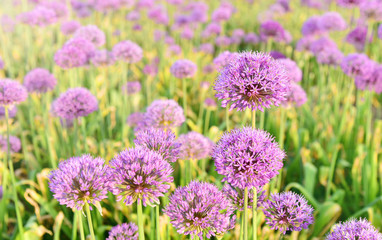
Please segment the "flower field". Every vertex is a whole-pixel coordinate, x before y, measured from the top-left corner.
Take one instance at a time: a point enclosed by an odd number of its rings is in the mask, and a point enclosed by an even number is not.
[[[0,239],[11,240],[65,239],[80,240],[168,240],[183,239],[254,240],[261,239],[320,240],[382,240],[382,0],[35,0],[2,0],[0,8]]]

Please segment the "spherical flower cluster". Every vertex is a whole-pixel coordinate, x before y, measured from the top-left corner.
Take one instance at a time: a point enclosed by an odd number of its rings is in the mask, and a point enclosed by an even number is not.
[[[360,4],[360,11],[361,15],[364,19],[373,20],[378,22],[382,20],[382,2],[378,0],[368,0],[370,1],[365,1]]]
[[[244,52],[239,54],[236,58],[223,68],[215,83],[216,98],[221,100],[222,107],[225,107],[231,103],[230,109],[244,110],[247,108],[254,110],[258,109],[262,111],[266,108],[269,108],[273,105],[278,106],[280,102],[284,100],[289,88],[289,80],[286,74],[283,66],[267,54],[247,52]]]
[[[131,82],[127,82],[123,87],[124,92],[128,93],[126,94],[129,95],[133,95],[139,93],[141,90],[141,83],[138,81],[129,81]]]
[[[222,69],[230,63],[230,61],[234,60],[238,55],[238,53],[233,53],[229,51],[225,51],[221,53],[215,58],[214,57],[213,63],[214,65],[216,70],[220,70]]]
[[[235,129],[230,132],[226,132],[219,141],[213,151],[212,156],[215,161],[216,170],[219,174],[224,175],[223,181],[230,183],[234,187],[243,188],[261,187],[267,183],[280,172],[277,171],[282,168],[285,155],[284,151],[280,149],[278,144],[270,134],[262,130],[254,129],[250,127],[244,127],[240,129]]]
[[[145,114],[144,125],[155,128],[170,129],[181,126],[185,120],[184,112],[182,108],[178,103],[173,100],[154,100],[151,104],[147,109]]]
[[[301,31],[304,36],[316,35],[321,34],[321,30],[319,26],[320,18],[319,16],[313,16],[309,18],[303,23],[303,25]]]
[[[331,39],[325,36],[311,42],[309,50],[314,54],[316,55],[323,51],[324,51],[327,49],[333,49],[331,48],[337,49],[337,46],[335,42]]]
[[[211,98],[206,98],[204,102],[204,106],[205,104],[206,108],[211,109],[216,109],[217,105],[215,99]]]
[[[326,236],[325,240],[339,240],[346,239],[369,240],[382,240],[382,234],[378,232],[378,231],[368,220],[364,219],[358,219],[360,220],[352,219],[348,220],[348,221],[334,225],[332,231]]]
[[[61,25],[61,32],[65,35],[71,35],[75,33],[77,29],[81,27],[81,24],[78,22],[74,20],[70,20],[70,21],[63,22]]]
[[[317,62],[323,64],[334,66],[337,66],[341,64],[343,57],[344,57],[342,52],[336,48],[324,48],[323,51],[319,52],[315,54],[316,56]]]
[[[286,59],[287,57],[282,53],[278,51],[271,51],[270,50],[269,55],[276,60],[281,59]]]
[[[86,116],[95,111],[98,110],[98,102],[96,97],[88,90],[84,88],[72,88],[61,94],[52,104],[52,110],[55,115],[62,118],[67,119],[73,119],[81,117]]]
[[[49,178],[50,180],[49,187],[52,192],[55,199],[62,205],[79,210],[81,210],[86,203],[95,205],[99,211],[100,209],[100,201],[107,198],[109,179],[107,173],[110,169],[102,158],[94,158],[89,155],[83,155],[79,157],[73,157],[60,163],[57,169],[51,172]]]
[[[17,112],[17,107],[15,106],[11,106],[9,107],[8,108],[8,112],[9,116],[7,117],[11,118],[14,118],[16,116]],[[0,118],[5,118],[5,108],[4,106],[0,106]]]
[[[307,99],[307,97],[306,93],[303,88],[299,85],[295,83],[292,83],[290,88],[290,92],[288,94],[286,99],[283,103],[283,105],[287,107],[293,105],[299,107],[306,103]]]
[[[134,141],[135,145],[149,149],[154,151],[160,154],[163,158],[165,160],[169,162],[175,162],[179,159],[180,151],[181,144],[175,141],[176,137],[174,133],[169,130],[165,130],[152,128],[148,128],[148,129],[136,132],[136,138]]]
[[[244,42],[248,44],[258,44],[260,42],[260,38],[259,37],[256,33],[252,32],[249,33],[244,36]]]
[[[357,27],[348,33],[345,40],[346,42],[352,44],[356,49],[358,51],[362,52],[364,49],[366,41],[368,29],[364,26],[359,26]]]
[[[143,52],[140,46],[135,43],[131,41],[126,40],[118,43],[113,47],[112,51],[117,60],[121,60],[126,62],[129,63],[134,63],[138,62],[142,59],[143,55]]]
[[[341,31],[345,30],[347,26],[346,23],[346,22],[341,15],[337,12],[326,12],[320,17],[317,23],[318,27],[322,32],[337,31]]]
[[[375,62],[375,66],[374,69],[372,73],[369,77],[356,76],[355,79],[355,84],[358,89],[363,90],[373,90],[378,94],[382,92],[382,65],[377,65]]]
[[[228,184],[225,184],[222,190],[225,195],[230,199],[235,209],[239,211],[243,211],[244,207],[244,190],[239,188],[235,188]],[[265,198],[265,191],[257,191],[257,208],[261,207]],[[253,206],[253,197],[254,199],[253,189],[248,190],[248,205],[247,207],[251,209]]]
[[[13,80],[9,79],[0,79],[0,105],[3,106],[9,106],[18,104],[26,100],[28,95],[27,91],[24,86],[23,86],[19,83]]]
[[[264,201],[263,206],[263,212],[266,217],[266,223],[271,226],[271,230],[272,229],[278,230],[284,234],[288,231],[300,231],[303,229],[307,229],[314,221],[313,213],[314,209],[309,205],[307,201],[304,197],[292,192],[284,192],[282,193],[276,193],[272,194],[268,200]]]
[[[283,65],[285,67],[286,73],[289,78],[291,82],[300,82],[302,79],[302,73],[301,69],[297,66],[296,62],[288,58],[283,58],[285,59],[278,59],[277,61]]]
[[[19,138],[11,135],[10,137],[9,135],[10,151],[11,153],[15,153],[20,151],[21,149],[21,142]],[[5,154],[7,151],[7,136],[3,135],[0,135],[0,148]]]
[[[132,127],[135,127],[139,125],[140,123],[144,122],[145,117],[145,113],[141,112],[137,112],[130,114],[127,119],[126,123]]]
[[[170,188],[170,183],[174,181],[172,175],[173,170],[170,164],[162,158],[162,156],[158,153],[139,146],[121,152],[111,160],[110,165],[112,169],[110,172],[111,188],[112,193],[117,196],[117,201],[123,201],[126,205],[130,205],[137,201],[142,201],[144,206],[151,206],[159,204],[159,197],[163,196]]]
[[[106,40],[106,38],[104,32],[94,25],[86,25],[88,26],[83,26],[77,29],[75,33],[74,34],[74,38],[83,38],[89,41],[95,45],[95,46],[99,47],[105,44]]]
[[[197,70],[197,68],[196,64],[191,61],[186,59],[181,59],[183,60],[178,60],[171,66],[170,71],[174,77],[182,79],[185,78],[190,78],[194,76]]]
[[[57,81],[55,77],[48,70],[41,68],[36,68],[28,73],[25,77],[24,80],[24,85],[28,91],[28,92],[43,93],[53,90],[57,83]]]
[[[19,18],[22,23],[34,26],[44,27],[53,24],[58,21],[56,13],[54,10],[44,6],[38,6],[33,9],[27,12],[25,12],[19,15]]]
[[[76,37],[69,40],[64,44],[63,48],[71,46],[76,47],[76,48],[81,50],[85,53],[87,58],[87,62],[93,57],[96,51],[96,48],[94,44],[88,40],[84,38],[80,37]]]
[[[109,235],[107,239],[105,240],[138,240],[138,228],[136,224],[132,223],[126,224],[128,223],[122,223],[122,224],[115,226],[109,231]]]
[[[115,63],[115,59],[112,53],[107,50],[96,50],[90,60],[91,63],[95,66],[103,66],[112,65]]]
[[[180,158],[185,160],[188,159],[194,160],[198,160],[206,158],[211,154],[214,143],[208,138],[199,133],[193,131],[188,133],[180,135],[177,141],[180,145]]]
[[[169,202],[164,211],[170,218],[172,224],[180,234],[203,237],[204,233],[208,239],[212,236],[221,236],[226,232],[234,227],[235,223],[235,217],[233,213],[233,206],[227,197],[213,184],[193,181],[189,185],[182,187],[178,187],[175,191],[169,198]]]
[[[62,68],[66,69],[84,66],[87,63],[88,59],[86,53],[80,49],[74,46],[67,46],[55,52],[54,60],[56,64]]]
[[[260,25],[260,37],[262,41],[266,41],[269,39],[274,39],[274,41],[279,42],[284,42],[288,43],[291,41],[291,37],[289,33],[283,28],[281,24],[275,21],[271,20],[264,22]]]
[[[348,8],[358,7],[361,3],[366,2],[366,0],[337,0],[337,3],[341,6]]]
[[[341,67],[344,73],[351,77],[361,77],[366,78],[370,77],[374,69],[375,63],[369,59],[367,55],[363,54],[358,54],[354,53],[356,54],[349,54],[348,56],[344,57],[342,63],[341,62]]]

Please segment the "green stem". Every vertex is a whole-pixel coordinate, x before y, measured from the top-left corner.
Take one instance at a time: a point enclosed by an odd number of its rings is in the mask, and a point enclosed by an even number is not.
[[[73,126],[74,130],[73,135],[73,139],[74,151],[75,155],[79,155],[80,154],[77,142],[78,134],[78,124],[77,120],[79,119],[76,118],[74,119],[73,120]]]
[[[78,211],[75,211],[73,217],[72,235],[71,239],[74,240],[76,240],[77,236],[78,226]]]
[[[91,235],[91,239],[94,240],[95,240],[95,236],[93,226],[90,210],[89,205],[87,202],[85,205],[87,217],[87,221],[88,221],[89,228]]]
[[[140,199],[138,199],[137,213],[138,215],[138,224],[139,236],[139,240],[143,240],[145,239],[144,232],[143,218],[142,207],[142,200]]]
[[[244,192],[244,208],[243,212],[244,222],[244,240],[247,240],[248,238],[248,207],[248,187],[245,187]]]
[[[265,115],[265,110],[261,112],[260,117],[260,124],[259,128],[262,129],[264,129]]]
[[[204,134],[207,134],[209,127],[210,122],[211,110],[207,108],[206,113],[205,123],[204,128]]]
[[[227,131],[230,131],[229,124],[229,109],[227,106],[226,109],[225,116],[226,120],[225,118],[226,122],[226,127]]]
[[[156,239],[159,240],[161,239],[160,232],[159,214],[159,205],[157,206],[155,206],[155,212],[156,228]]]
[[[187,83],[185,78],[182,79],[183,97],[183,108],[186,119],[187,117]]]
[[[241,214],[240,228],[240,232],[239,239],[242,240],[243,240],[243,234],[244,230],[243,232],[244,226],[244,214],[245,213]]]
[[[285,108],[282,107],[281,110],[280,128],[279,131],[279,145],[282,150],[284,146],[285,126],[286,118],[286,113]],[[283,169],[281,169],[279,170],[279,174],[277,177],[277,182],[276,189],[280,191],[281,187],[282,177]],[[271,190],[273,190],[272,188]]]
[[[13,198],[15,206],[17,221],[19,232],[22,239],[24,235],[24,230],[23,226],[22,219],[19,207],[17,192],[16,184],[16,180],[14,172],[13,163],[10,157],[10,134],[9,129],[10,131],[9,122],[9,110],[7,106],[4,107],[5,111],[5,118],[7,130],[7,157],[10,173],[13,190],[12,192],[13,194]]]
[[[253,240],[257,240],[257,191],[256,187],[254,187],[252,188],[253,192],[253,203],[252,207],[253,215]]]
[[[86,124],[84,119],[82,119],[81,124],[81,128],[83,136],[84,151],[87,153],[88,152],[87,139],[86,141],[87,137],[86,128]]]
[[[192,181],[193,175],[193,171],[194,171],[193,167],[193,163],[192,161],[194,160],[190,159],[188,160],[186,160],[188,165],[187,168],[188,169],[184,169],[188,172],[188,178],[186,184],[190,183]]]
[[[252,128],[255,129],[256,127],[256,111],[254,110],[252,110],[251,115],[252,119],[251,120],[252,124]]]
[[[150,221],[151,225],[150,234],[150,239],[155,239],[155,231],[156,225],[155,227],[156,223],[155,219],[156,215],[155,217],[155,211],[154,207],[151,207],[150,209],[151,223]]]
[[[79,221],[79,225],[81,240],[86,240],[85,237],[83,225],[82,218],[82,213],[79,211],[77,211],[77,216]]]
[[[52,149],[52,145],[50,140],[49,139],[50,134],[49,133],[49,117],[47,111],[44,111],[44,119],[46,128],[44,132],[45,134],[45,138],[47,145],[46,145],[48,149],[49,157],[51,165],[51,166],[53,169],[57,168],[57,164],[56,160],[53,155]],[[43,97],[45,101],[45,105],[48,110],[50,104],[49,101],[47,94],[46,93]]]

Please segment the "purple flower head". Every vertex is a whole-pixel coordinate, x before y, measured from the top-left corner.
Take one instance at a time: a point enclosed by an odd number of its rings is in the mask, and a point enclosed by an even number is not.
[[[246,187],[250,188],[255,187],[259,188],[263,186],[279,173],[278,170],[282,168],[285,155],[284,151],[280,149],[278,145],[270,134],[264,131],[255,129],[248,127],[244,127],[240,129],[235,129],[230,132],[226,132],[219,141],[213,151],[212,156],[215,161],[216,170],[219,174],[224,175],[223,181],[230,183],[233,187],[237,187],[243,189]]]
[[[72,88],[61,94],[52,104],[52,110],[55,115],[62,118],[67,119],[73,119],[86,116],[95,111],[98,110],[98,103],[97,99],[89,90],[85,88],[80,87],[78,88]]]
[[[271,51],[270,50],[269,55],[276,60],[281,59],[286,59],[287,57],[282,53],[278,51]]]
[[[345,30],[347,26],[346,23],[346,22],[341,15],[337,12],[326,12],[326,13],[322,15],[319,19],[317,24],[319,29],[324,32],[335,31],[341,31]]]
[[[233,211],[234,209],[230,201],[215,185],[208,183],[193,181],[189,185],[176,188],[174,193],[169,198],[169,202],[164,211],[169,217],[173,226],[176,228],[178,233],[186,235],[191,235],[192,237],[199,236],[201,239],[205,232],[207,238],[214,236],[221,237],[226,232],[234,227],[236,218]]]
[[[107,198],[109,179],[107,174],[109,169],[102,158],[94,158],[89,155],[83,155],[79,157],[73,157],[60,163],[57,169],[51,172],[49,178],[50,180],[49,187],[52,192],[54,197],[61,205],[65,205],[70,208],[75,208],[80,211],[86,203],[93,204],[101,213],[101,207],[99,202],[106,198]]]
[[[379,39],[382,39],[382,24],[380,24],[378,28],[377,34]]]
[[[382,93],[382,65],[379,65],[375,67],[373,74],[371,78],[372,78],[371,82],[373,83],[373,87],[374,91],[378,94]]]
[[[78,0],[72,0],[71,3],[73,9],[76,14],[79,18],[85,18],[91,15],[93,9],[93,5],[94,3],[80,1]]]
[[[350,32],[348,34],[346,37],[345,41],[353,45],[357,50],[358,51],[363,51],[365,46],[367,35],[367,27],[363,26],[358,26]]]
[[[337,0],[338,5],[348,8],[359,7],[361,3],[366,2],[366,0]]]
[[[301,31],[304,36],[316,35],[321,34],[322,30],[319,26],[319,22],[321,21],[321,18],[317,16],[313,16],[309,18],[304,22],[304,23]]]
[[[185,59],[181,59],[174,62],[170,69],[171,74],[177,78],[183,79],[184,78],[190,78],[194,76],[196,74],[197,68],[196,64],[189,60]]]
[[[109,231],[109,235],[107,239],[105,240],[138,240],[138,228],[136,224],[132,223],[126,224],[128,223],[122,223],[122,224],[115,226]]]
[[[342,69],[345,74],[351,77],[361,77],[366,78],[370,77],[374,69],[375,65],[375,63],[369,59],[367,55],[354,53],[355,54],[349,54],[348,56],[344,57],[341,66]]]
[[[57,20],[62,19],[64,19],[68,17],[68,9],[66,4],[62,2],[56,1],[43,1],[45,2],[41,2],[40,6],[46,7],[47,8],[53,10],[56,16]]]
[[[158,74],[158,65],[156,63],[153,63],[149,64],[145,65],[145,66],[142,71],[143,71],[144,74],[150,76],[154,77],[155,76]]]
[[[278,42],[286,42],[286,43],[290,42],[290,37],[288,32],[283,28],[281,24],[276,21],[271,20],[267,20],[269,21],[263,22],[260,26],[260,37],[262,41],[266,41],[271,38]]]
[[[258,44],[260,42],[260,38],[259,37],[256,33],[251,32],[247,34],[244,37],[244,42],[248,44]]]
[[[175,141],[176,136],[172,131],[152,128],[149,128],[144,130],[136,132],[136,138],[134,142],[136,146],[140,146],[156,152],[160,154],[163,158],[165,160],[169,162],[175,162],[179,159],[180,151],[181,144]]]
[[[179,45],[175,44],[172,44],[168,46],[168,54],[180,55],[182,51],[181,47]]]
[[[271,226],[271,229],[278,230],[284,234],[288,231],[300,231],[303,229],[308,229],[308,226],[312,224],[314,221],[313,213],[314,209],[309,205],[307,201],[304,197],[292,192],[284,192],[280,193],[276,193],[272,194],[268,200],[264,201],[263,206],[263,212],[266,217],[266,223]]]
[[[287,107],[295,105],[295,106],[299,107],[303,105],[307,100],[306,92],[304,90],[301,86],[295,83],[291,83],[290,91],[289,92],[286,99],[283,103],[284,106]]]
[[[331,232],[326,236],[325,240],[336,240],[349,239],[354,240],[352,239],[363,240],[382,240],[382,234],[378,232],[378,231],[368,220],[364,219],[349,219],[351,220],[334,225]]]
[[[69,40],[64,44],[63,48],[73,46],[71,47],[75,47],[85,53],[87,58],[87,63],[90,59],[90,58],[94,56],[96,49],[95,45],[87,39],[79,37],[76,37]]]
[[[126,15],[126,20],[131,21],[137,21],[139,20],[141,16],[140,17],[140,12],[135,10],[134,10],[130,12]]]
[[[179,105],[178,103],[173,100],[154,100],[151,104],[147,109],[145,116],[144,123],[147,126],[157,128],[166,129],[164,130],[175,128],[181,126],[185,120],[183,109]]]
[[[216,36],[215,43],[216,45],[220,47],[226,47],[230,45],[231,44],[232,44],[231,38],[227,36],[218,36],[217,38]]]
[[[305,36],[307,37],[303,37],[297,41],[296,46],[296,50],[299,51],[309,51],[311,46],[311,45],[315,40],[314,38],[310,36]]]
[[[370,90],[370,91],[374,90],[378,93],[382,92],[382,65],[378,65],[377,63],[374,63],[374,66],[373,71],[371,75],[366,77],[360,76],[356,76],[355,79],[355,84],[358,89],[363,90]]]
[[[197,51],[202,52],[206,54],[213,54],[215,49],[214,50],[214,45],[210,43],[204,43],[200,45],[196,50]]]
[[[206,158],[210,155],[214,146],[214,143],[208,138],[199,133],[193,131],[186,134],[185,134],[180,135],[177,141],[180,145],[180,158],[184,160],[190,159],[191,160],[198,160]]]
[[[103,66],[112,65],[115,63],[115,59],[112,52],[111,52],[107,50],[96,50],[90,60],[91,63],[95,66]]]
[[[324,36],[320,38],[312,42],[311,41],[310,47],[310,51],[314,54],[316,54],[329,48],[336,48],[337,50],[337,46],[335,42],[329,38],[325,36]]]
[[[136,127],[137,126],[144,121],[145,117],[145,113],[140,112],[137,112],[130,114],[127,119],[126,123],[132,127]]]
[[[3,106],[9,106],[16,105],[26,100],[28,95],[27,91],[24,86],[19,83],[16,81],[9,79],[0,79],[0,105]]]
[[[43,6],[37,6],[37,7],[30,11],[22,13],[19,17],[19,18],[22,23],[34,26],[44,27],[53,24],[57,22],[57,16],[55,11],[47,7]]]
[[[77,29],[73,36],[76,38],[83,38],[89,41],[95,45],[95,46],[99,47],[105,44],[106,40],[106,38],[104,32],[94,25],[86,25],[88,26],[83,26]]]
[[[308,7],[319,9],[323,9],[328,8],[328,6],[331,2],[333,0],[301,0],[301,5],[304,5]]]
[[[10,137],[9,135],[10,151],[12,153],[16,153],[20,151],[21,149],[21,142],[19,138],[11,135]],[[7,151],[7,136],[5,135],[0,135],[0,148],[5,154]]]
[[[339,50],[336,48],[326,48],[321,51],[315,54],[318,62],[322,64],[324,64],[333,66],[337,66],[341,64],[343,57],[343,53]]]
[[[228,184],[225,184],[222,190],[223,192],[231,201],[236,210],[241,211],[243,211],[244,207],[244,190],[239,188],[235,188]],[[259,191],[261,192],[257,192],[257,208],[261,207],[263,202],[265,198],[265,191]],[[248,208],[252,209],[254,193],[253,195],[253,189],[251,188],[248,193]]]
[[[16,24],[17,24],[16,20],[11,17],[7,15],[2,15],[0,18],[0,25],[3,32],[8,33],[13,32]]]
[[[128,93],[126,94],[129,95],[133,95],[139,93],[141,90],[141,83],[138,81],[130,81],[126,83],[123,87],[124,92]]]
[[[0,70],[4,69],[4,62],[2,58],[0,56]]]
[[[158,153],[139,146],[138,147],[125,150],[120,153],[109,162],[112,169],[110,172],[110,184],[112,193],[117,196],[117,201],[123,201],[126,205],[130,205],[137,201],[142,201],[144,206],[153,206],[159,204],[159,197],[162,197],[170,188],[170,183],[174,181],[172,175],[173,170],[170,164],[162,158],[162,156]]]
[[[373,20],[378,22],[382,20],[382,2],[379,0],[368,0],[370,1],[365,1],[360,4],[360,10],[361,16],[365,19]]]
[[[55,77],[48,70],[41,68],[36,68],[28,73],[25,77],[24,80],[24,85],[28,91],[28,92],[33,93],[31,92],[38,93],[45,93],[54,89],[57,83],[57,81]]]
[[[16,116],[17,112],[17,107],[15,106],[10,106],[12,107],[8,107],[8,112],[9,116],[7,117],[11,118],[14,118]],[[5,117],[5,108],[4,106],[0,106],[0,119],[4,119]]]
[[[215,83],[216,98],[221,100],[222,107],[225,107],[231,103],[230,110],[235,108],[242,111],[248,108],[255,110],[257,109],[262,111],[266,108],[269,108],[273,105],[278,106],[280,102],[284,100],[289,88],[289,79],[286,74],[283,66],[267,54],[252,52],[244,52],[239,54],[227,65],[223,68]]]
[[[56,52],[54,58],[55,63],[62,68],[67,69],[71,68],[80,67],[86,65],[88,61],[88,57],[86,53],[81,49],[75,46],[64,46],[64,47]]]
[[[217,23],[211,22],[213,23],[208,24],[205,28],[201,34],[202,38],[208,38],[214,35],[217,35],[221,33],[222,29],[221,25]]]
[[[148,18],[152,19],[154,21],[158,24],[163,25],[168,25],[169,21],[169,16],[168,16],[166,8],[160,5],[157,5],[151,8],[150,8],[147,14]]]
[[[236,53],[233,53],[228,51],[225,51],[221,53],[213,60],[213,64],[215,65],[215,69],[220,71],[221,70],[225,67],[240,54]]]
[[[231,17],[232,13],[231,9],[224,7],[219,7],[213,12],[211,16],[211,20],[214,22],[221,22],[228,21]]]
[[[78,22],[74,20],[70,20],[72,21],[67,21],[62,23],[61,26],[61,32],[65,35],[71,35],[75,33],[77,29],[81,27],[81,24]]]
[[[285,59],[278,59],[277,61],[282,64],[285,68],[287,76],[289,77],[290,81],[295,82],[300,82],[302,79],[302,71],[294,61],[288,58],[283,58]]]
[[[215,109],[217,108],[217,104],[214,98],[206,98],[204,102],[205,107],[208,109]]]
[[[124,61],[128,63],[134,63],[138,62],[142,59],[143,55],[143,52],[140,46],[133,42],[128,40],[117,43],[113,48],[112,51],[116,59]]]

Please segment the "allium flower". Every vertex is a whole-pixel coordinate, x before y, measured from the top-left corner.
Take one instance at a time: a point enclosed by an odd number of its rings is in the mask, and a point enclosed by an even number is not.
[[[335,42],[329,38],[325,36],[324,36],[320,38],[312,42],[311,42],[310,46],[310,50],[313,54],[317,54],[320,52],[325,50],[326,49],[333,48],[337,48],[337,46]]]
[[[211,16],[211,20],[214,22],[219,22],[228,21],[231,17],[232,13],[231,9],[223,7],[219,7],[213,12]]]
[[[346,23],[346,22],[341,15],[337,12],[327,12],[321,16],[317,24],[319,29],[324,32],[333,31],[340,31],[345,30],[347,26]]]
[[[357,77],[357,76],[361,77],[366,78],[370,77],[374,69],[375,65],[368,57],[367,55],[363,54],[358,54],[354,53],[356,54],[349,54],[348,56],[344,57],[342,63],[341,62],[341,67],[344,73],[351,77]]]
[[[28,95],[27,91],[24,86],[23,86],[19,83],[13,80],[9,79],[0,79],[0,105],[3,106],[7,106],[16,105],[26,100]]]
[[[66,119],[72,119],[81,117],[86,116],[95,111],[98,110],[98,103],[97,99],[90,91],[85,88],[80,87],[78,88],[72,88],[61,94],[52,104],[52,109],[53,113],[59,117]]]
[[[336,48],[326,48],[321,51],[315,54],[317,59],[317,62],[323,64],[334,66],[337,66],[341,64],[343,57],[344,57],[342,52]]]
[[[7,117],[11,118],[14,118],[16,116],[17,112],[17,108],[16,106],[12,106],[8,108],[8,112],[9,116]],[[5,110],[4,106],[0,106],[0,118],[5,118]]]
[[[106,38],[104,32],[94,25],[89,25],[85,26],[82,26],[76,30],[76,31],[74,34],[74,38],[83,38],[89,41],[95,45],[95,46],[99,47],[105,44],[106,40]]]
[[[357,76],[355,78],[355,84],[358,89],[363,90],[373,90],[377,93],[378,93],[382,92],[382,65],[377,65],[377,63],[374,63],[374,69],[371,75],[367,77]]]
[[[13,32],[16,24],[17,24],[16,20],[11,17],[7,15],[2,15],[0,18],[0,25],[3,31],[4,32],[8,33]]]
[[[115,63],[115,59],[112,53],[107,50],[96,50],[94,54],[91,58],[90,61],[93,65],[98,66],[103,66],[112,65]]]
[[[215,66],[216,70],[220,70],[230,63],[230,62],[238,56],[238,53],[234,53],[227,51],[225,51],[221,53],[213,60],[213,62]]]
[[[11,153],[15,153],[20,151],[21,149],[21,142],[19,138],[15,136],[9,136],[10,150]],[[2,152],[6,153],[7,151],[7,136],[5,135],[0,135],[0,148]]]
[[[316,35],[321,34],[322,29],[319,27],[320,17],[316,16],[311,16],[313,17],[308,18],[304,23],[302,27],[301,31],[304,36]]]
[[[56,16],[57,20],[67,18],[68,14],[68,9],[65,3],[57,1],[42,1],[40,4],[40,6],[42,6],[54,11],[54,12]]]
[[[367,27],[363,26],[358,26],[350,32],[348,34],[346,37],[345,41],[353,45],[357,50],[358,51],[363,51],[365,46],[367,35]]]
[[[139,93],[141,90],[141,83],[138,81],[129,81],[131,82],[127,82],[123,87],[123,89],[127,94],[128,95],[133,95]]]
[[[129,21],[137,21],[139,20],[141,16],[140,17],[140,13],[141,12],[134,10],[130,12],[126,15],[125,19]]]
[[[213,184],[193,181],[189,185],[182,187],[178,187],[175,191],[169,198],[169,202],[164,211],[170,218],[172,225],[176,228],[178,233],[186,235],[191,235],[192,237],[199,236],[201,239],[205,232],[207,238],[214,236],[221,236],[226,232],[234,227],[235,223],[235,216],[233,212],[233,207],[229,199]]]
[[[53,90],[57,83],[57,81],[55,77],[48,70],[41,68],[36,68],[28,73],[25,77],[24,80],[24,85],[28,91],[29,92],[41,93],[45,93]]]
[[[362,17],[366,19],[377,21],[379,21],[378,22],[382,20],[382,2],[378,0],[368,0],[370,1],[365,1],[360,4],[360,12]]]
[[[169,16],[168,16],[166,8],[160,5],[157,5],[151,8],[150,8],[147,14],[147,16],[158,24],[163,25],[167,25],[169,22]]]
[[[157,128],[166,129],[170,129],[181,126],[185,120],[184,113],[182,107],[180,107],[178,103],[173,100],[154,100],[151,104],[147,109],[145,116],[145,120],[144,121],[147,126]]]
[[[0,70],[4,69],[4,62],[2,58],[0,56]]]
[[[219,174],[224,175],[223,181],[226,181],[234,187],[238,187],[242,189],[255,187],[259,188],[267,183],[280,172],[277,171],[282,168],[285,155],[284,151],[280,149],[278,144],[275,142],[273,137],[267,132],[249,127],[244,127],[240,129],[235,129],[230,132],[226,132],[219,141],[213,151],[212,156],[215,161],[216,170]]]
[[[292,82],[300,82],[302,79],[302,72],[301,70],[293,60],[286,58],[282,59],[278,59],[277,61],[283,65],[285,67],[286,73],[289,78]]]
[[[206,107],[207,108],[212,109],[216,109],[217,105],[216,101],[214,100],[216,99],[210,98],[206,98],[204,102],[204,104]]]
[[[278,106],[280,102],[284,100],[289,87],[289,80],[282,65],[267,54],[248,52],[241,53],[225,67],[224,67],[215,83],[214,89],[217,92],[215,96],[222,101],[222,107],[225,107],[229,104],[231,104],[230,109],[244,110],[247,108],[254,110],[264,110],[264,108],[269,108],[273,105]]]
[[[63,48],[72,46],[77,48],[84,52],[86,54],[87,58],[87,63],[90,59],[90,58],[94,56],[96,49],[94,44],[88,40],[84,38],[78,37],[76,37],[69,40],[64,44]]]
[[[260,37],[262,41],[266,41],[271,38],[278,42],[286,42],[286,43],[290,42],[290,38],[289,34],[281,25],[281,24],[275,21],[271,20],[264,22],[260,25]]]
[[[236,210],[243,211],[244,207],[244,190],[239,188],[235,188],[228,184],[225,184],[222,190],[225,195],[230,199]],[[261,207],[265,198],[265,192],[263,191],[258,191],[257,194],[257,208]],[[251,209],[253,206],[253,199],[254,195],[253,193],[253,189],[248,190],[248,205],[247,207]]]
[[[78,22],[74,20],[70,20],[72,21],[67,21],[62,23],[61,26],[61,32],[65,35],[70,35],[75,33],[77,29],[81,27],[81,24]]]
[[[175,141],[176,137],[174,133],[169,130],[165,130],[152,128],[149,128],[144,130],[136,132],[136,138],[134,141],[135,145],[152,150],[160,154],[163,158],[165,160],[169,162],[175,162],[179,157],[181,144]]]
[[[138,240],[138,227],[136,224],[132,223],[126,224],[128,223],[122,223],[122,224],[115,226],[109,231],[109,235],[107,239],[105,240]]]
[[[217,23],[211,22],[213,23],[208,24],[205,28],[201,34],[202,38],[208,38],[212,36],[213,35],[217,35],[221,33],[222,29],[221,25]]]
[[[248,44],[258,44],[260,41],[260,39],[258,35],[252,32],[247,34],[244,37],[244,42]]]
[[[378,28],[378,33],[377,31],[378,38],[382,39],[382,24],[380,24]]]
[[[55,11],[49,8],[42,6],[38,6],[32,10],[23,13],[19,15],[19,18],[22,23],[34,26],[44,27],[53,24],[58,21],[57,20],[57,16]]]
[[[133,127],[136,127],[139,123],[143,122],[145,117],[145,113],[140,112],[136,112],[131,114],[130,114],[127,119],[127,124]]]
[[[62,68],[66,69],[84,66],[88,61],[88,57],[86,53],[82,50],[77,47],[73,46],[64,46],[64,47],[56,52],[54,58],[55,63]]]
[[[366,2],[366,0],[337,0],[337,3],[341,6],[348,8],[358,7],[361,3]]]
[[[181,59],[174,62],[170,69],[170,72],[177,78],[183,79],[184,78],[190,78],[194,76],[197,70],[197,68],[196,64],[189,60],[185,59]]]
[[[303,37],[297,41],[296,46],[296,50],[299,51],[310,51],[311,45],[315,40],[313,37],[309,36],[305,37]]]
[[[75,208],[80,211],[86,203],[95,205],[101,213],[100,201],[107,198],[109,179],[107,174],[109,169],[102,158],[94,158],[89,155],[83,155],[79,157],[73,157],[60,163],[57,169],[51,172],[49,178],[50,180],[49,187],[52,192],[55,199],[58,200],[61,205],[65,205],[70,208]]]
[[[382,234],[378,232],[378,231],[368,220],[364,219],[350,219],[348,221],[334,225],[332,231],[326,236],[325,240],[340,240],[344,239],[359,240],[382,240]]]
[[[298,107],[299,107],[304,104],[307,100],[307,98],[305,90],[299,85],[295,83],[291,83],[290,90],[285,101],[284,100],[283,105],[289,107],[287,106],[294,105]]]
[[[210,43],[203,43],[205,44],[201,44],[198,49],[198,51],[208,54],[213,54],[215,49],[214,50],[214,45]]]
[[[179,54],[183,51],[182,50],[180,46],[176,44],[171,44],[173,45],[168,46],[168,54],[181,55]]]
[[[186,134],[183,134],[179,136],[177,141],[180,145],[180,158],[185,160],[188,159],[194,160],[198,160],[206,158],[211,154],[214,143],[208,138],[199,133],[193,131]]]
[[[115,57],[119,60],[126,61],[124,62],[130,63],[134,63],[138,62],[142,59],[143,55],[143,52],[140,46],[135,43],[128,40],[117,43],[113,48],[112,51]]]
[[[281,59],[286,59],[287,57],[282,53],[278,51],[271,51],[270,50],[269,55],[276,60]]]
[[[227,36],[219,36],[215,38],[215,44],[218,46],[222,47],[229,46],[232,42],[231,43],[231,38]]]
[[[304,197],[292,192],[283,192],[281,193],[276,193],[272,194],[268,200],[264,201],[263,206],[263,212],[266,217],[266,223],[271,226],[271,230],[272,229],[278,230],[284,234],[288,231],[300,231],[303,229],[308,229],[308,226],[312,224],[314,221],[313,213],[314,209],[309,205],[307,201]]]
[[[111,160],[110,165],[113,171],[110,171],[111,189],[112,193],[117,196],[117,201],[123,201],[126,205],[130,205],[137,201],[142,201],[144,206],[151,206],[159,204],[159,197],[163,196],[170,188],[170,183],[174,181],[172,175],[173,170],[170,164],[162,158],[162,156],[158,153],[139,146],[121,152]]]

